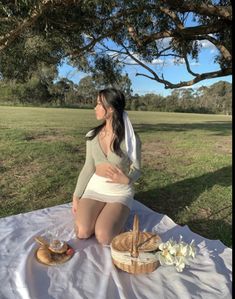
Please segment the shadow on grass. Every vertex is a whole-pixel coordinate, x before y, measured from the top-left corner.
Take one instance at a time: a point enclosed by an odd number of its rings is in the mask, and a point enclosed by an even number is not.
[[[227,166],[213,172],[210,172],[200,176],[183,180],[166,186],[161,188],[156,188],[145,191],[137,191],[135,198],[158,213],[162,213],[167,215],[175,221],[177,221],[177,214],[189,206],[204,192],[210,189],[215,185],[226,186],[231,186],[232,182],[232,166]],[[214,239],[218,237],[218,230],[221,230],[221,236],[223,236],[222,230],[227,230],[226,236],[231,233],[231,225],[222,220],[212,220],[213,214],[211,215],[207,215],[200,218],[194,219],[187,223],[182,223],[189,225],[189,227],[197,233],[204,235],[206,237]],[[223,215],[227,212],[231,210],[231,205],[227,207],[226,211],[221,211]],[[227,243],[231,241],[225,240],[222,242]],[[227,236],[226,239],[231,238]]]
[[[167,131],[178,132],[196,130],[203,130],[210,131],[216,135],[222,136],[226,136],[231,135],[232,124],[228,121],[213,122],[212,120],[211,122],[207,121],[209,122],[197,123],[183,123],[179,124],[161,123],[153,125],[151,124],[135,124],[134,127],[136,132],[139,133],[153,133],[161,131],[165,132]]]
[[[212,188],[215,185],[226,186],[230,186],[232,183],[231,175],[232,175],[232,166],[227,166],[218,170],[201,175],[202,176],[187,179],[171,184],[161,188],[156,188],[146,191],[140,191],[136,194],[136,198],[142,201],[145,201],[148,206],[151,205],[151,208],[159,209],[170,217],[173,217],[180,210],[191,204],[195,200],[205,191]]]
[[[206,238],[211,239],[217,239],[224,243],[228,247],[232,248],[232,225],[228,223],[222,219],[195,219],[197,220],[192,220],[185,223],[192,231],[201,235]]]

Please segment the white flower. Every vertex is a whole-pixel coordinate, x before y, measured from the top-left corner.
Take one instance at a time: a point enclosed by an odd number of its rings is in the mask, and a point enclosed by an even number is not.
[[[176,269],[178,272],[182,272],[185,266],[185,257],[183,256],[178,256],[176,257],[175,258],[175,265]]]
[[[196,254],[196,250],[194,242],[194,240],[192,240],[190,244],[188,246],[188,254],[189,256],[194,258]]]
[[[178,272],[182,272],[185,266],[188,257],[192,257],[194,258],[196,254],[196,249],[194,244],[194,240],[189,244],[186,243],[182,241],[182,236],[180,236],[180,239],[178,243],[174,241],[171,239],[166,242],[159,245],[159,250],[161,250],[156,253],[157,258],[159,261],[161,265],[175,265],[175,267]]]
[[[182,242],[180,243],[175,245],[176,252],[175,255],[178,256],[187,256],[188,249],[188,245],[186,243]]]
[[[174,258],[169,252],[167,249],[162,250],[164,251],[158,252],[157,253],[158,259],[161,265],[173,265],[174,263]]]
[[[169,240],[168,241],[164,243],[160,243],[159,248],[161,250],[165,250],[166,249],[170,250],[172,247],[172,246],[176,245],[175,244],[171,239]]]

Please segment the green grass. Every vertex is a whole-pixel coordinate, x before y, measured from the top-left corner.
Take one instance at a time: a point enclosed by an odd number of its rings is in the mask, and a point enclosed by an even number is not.
[[[232,247],[231,225],[232,219],[232,173],[231,116],[172,113],[142,112],[129,112],[130,117],[142,141],[142,176],[136,185],[136,199],[159,213],[166,214],[179,224],[184,225],[189,225],[190,229],[210,239],[219,239],[228,246]],[[1,106],[0,113],[0,216],[2,217],[64,203],[70,202],[75,186],[78,174],[82,167],[85,155],[85,144],[84,135],[92,127],[98,124],[94,116],[94,111],[90,110],[43,108],[7,107]]]

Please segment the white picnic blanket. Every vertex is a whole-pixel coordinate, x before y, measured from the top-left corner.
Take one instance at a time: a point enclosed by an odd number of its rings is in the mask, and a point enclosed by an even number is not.
[[[194,233],[186,226],[180,226],[174,223],[168,216],[154,212],[139,202],[135,201],[126,227],[129,231],[132,227],[134,214],[138,213],[141,230],[157,232],[165,243],[170,237],[177,241],[182,234],[184,241],[189,243],[193,238],[197,247],[197,255],[181,273],[177,272],[173,266],[161,266],[149,274],[132,275],[116,268],[112,263],[109,246],[100,246],[94,237],[87,240],[76,240],[73,228],[73,221],[70,204],[66,204],[0,219],[0,299],[92,299],[96,298],[101,299],[193,299],[199,298],[212,299],[228,299],[232,297],[232,250],[219,241],[206,239]],[[45,235],[46,231],[55,227],[59,229],[62,238],[67,241],[76,251],[74,256],[66,263],[56,266],[44,266],[35,260],[35,251],[38,247],[33,238],[38,235]]]

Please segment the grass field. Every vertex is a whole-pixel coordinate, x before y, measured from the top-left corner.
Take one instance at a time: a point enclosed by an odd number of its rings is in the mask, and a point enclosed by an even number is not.
[[[219,239],[228,246],[232,248],[232,231],[231,227],[232,217],[232,173],[231,116],[146,112],[129,112],[130,117],[142,141],[142,176],[136,185],[136,199],[159,213],[166,214],[179,224],[183,225],[187,224],[191,230],[211,239]],[[98,124],[94,116],[94,111],[89,110],[11,107],[1,106],[0,111],[0,211],[1,217],[64,203],[70,202],[75,186],[78,174],[82,167],[85,155],[85,145],[84,134],[92,127]]]

